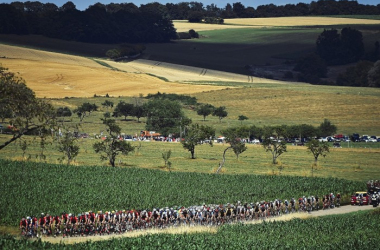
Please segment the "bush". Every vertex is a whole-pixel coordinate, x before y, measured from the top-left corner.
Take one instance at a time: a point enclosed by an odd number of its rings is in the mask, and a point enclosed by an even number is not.
[[[177,38],[180,39],[191,39],[191,35],[187,32],[178,32],[177,34]]]
[[[190,33],[191,38],[199,38],[199,34],[192,29],[190,30],[189,31],[189,35]]]

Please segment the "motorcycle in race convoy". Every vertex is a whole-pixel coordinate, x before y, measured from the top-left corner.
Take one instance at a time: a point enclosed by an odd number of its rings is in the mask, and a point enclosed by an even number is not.
[[[373,207],[377,207],[379,203],[379,195],[378,193],[374,193],[372,196],[371,202],[373,206]]]

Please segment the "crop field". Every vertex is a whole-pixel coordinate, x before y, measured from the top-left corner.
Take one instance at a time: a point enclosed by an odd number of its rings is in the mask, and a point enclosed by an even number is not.
[[[222,175],[195,173],[168,172],[138,168],[114,168],[94,166],[74,166],[47,164],[28,162],[16,162],[0,160],[0,167],[2,180],[8,180],[0,183],[3,194],[0,198],[1,204],[7,204],[6,209],[0,211],[2,223],[16,226],[19,219],[28,215],[38,215],[42,212],[52,214],[60,214],[64,211],[75,214],[87,211],[130,209],[153,209],[153,207],[160,207],[188,206],[205,204],[225,204],[229,202],[234,203],[238,201],[253,203],[264,200],[284,199],[313,195],[321,196],[331,192],[341,193],[343,197],[343,202],[348,203],[350,195],[357,190],[365,189],[367,183],[333,178],[314,178],[291,176],[264,176],[243,174],[239,175]],[[14,199],[15,192],[19,198]],[[33,199],[37,202],[29,202]]]
[[[12,72],[17,72],[22,78],[26,80],[28,86],[35,91],[37,97],[59,98],[70,97],[90,97],[95,95],[104,95],[108,94],[114,96],[137,96],[141,94],[145,95],[150,93],[165,92],[172,91],[177,93],[188,94],[196,92],[220,89],[224,87],[201,85],[187,85],[176,83],[167,82],[158,78],[147,74],[131,73],[113,70],[105,66],[103,66],[93,60],[82,57],[22,48],[5,45],[0,45],[0,63]],[[151,66],[144,64],[138,65],[143,71]],[[177,76],[181,73],[177,71]]]
[[[144,96],[158,92],[184,94],[196,97],[198,102],[227,107],[228,116],[219,122],[218,118],[210,116],[205,120],[194,111],[194,107],[185,107],[184,112],[193,122],[215,127],[218,135],[222,129],[244,125],[261,127],[275,125],[309,124],[317,127],[326,118],[338,127],[338,133],[380,135],[380,90],[373,88],[356,88],[312,85],[301,83],[276,81],[248,76],[247,65],[274,65],[294,60],[299,56],[314,49],[315,41],[323,28],[341,27],[345,25],[359,25],[366,28],[363,34],[368,49],[378,40],[380,20],[337,17],[288,17],[282,18],[225,19],[225,25],[192,24],[182,21],[173,22],[178,31],[193,29],[201,34],[201,39],[178,41],[168,44],[147,44],[147,49],[140,59],[124,63],[112,62],[104,59],[105,51],[117,45],[89,45],[33,36],[28,37],[0,35],[0,64],[21,76],[38,97],[47,97],[55,107],[68,107],[73,110],[84,102],[96,103],[100,108],[81,123],[80,132],[90,134],[88,139],[79,139],[80,153],[70,166],[59,160],[63,155],[57,151],[57,141],[48,136],[45,152],[46,159],[39,158],[41,152],[38,139],[32,136],[24,136],[29,148],[23,152],[18,141],[0,151],[0,189],[3,194],[0,198],[0,234],[15,230],[21,217],[44,213],[59,214],[63,211],[75,213],[91,210],[106,210],[131,208],[142,209],[157,207],[198,205],[204,203],[253,202],[278,198],[285,199],[306,195],[321,195],[332,192],[343,194],[343,201],[347,204],[353,192],[366,189],[366,181],[380,178],[379,165],[380,143],[342,143],[342,148],[332,148],[325,158],[320,157],[312,174],[313,156],[303,147],[288,145],[288,151],[279,157],[278,165],[271,164],[272,156],[259,145],[247,144],[248,149],[237,158],[228,150],[221,175],[214,174],[228,144],[200,145],[195,148],[195,159],[190,159],[190,153],[179,143],[154,142],[130,142],[137,149],[127,156],[117,158],[116,168],[109,167],[107,162],[102,162],[93,149],[94,137],[105,129],[100,119],[107,110],[100,104],[108,99],[116,104],[122,100],[130,103],[147,101]],[[21,241],[9,236],[0,236],[1,249],[29,248],[82,249],[126,248],[169,248],[203,249],[228,248],[232,249],[304,247],[311,248],[378,248],[379,210],[371,213],[367,212],[313,219],[295,219],[288,222],[266,222],[259,225],[229,225],[207,231],[198,231],[181,234],[148,234],[134,237],[67,245],[36,241]],[[139,122],[128,116],[126,122],[118,117],[117,122],[124,134],[134,135],[145,129],[145,117]],[[170,172],[164,165],[161,153],[172,150]],[[75,114],[61,123],[68,125],[79,123],[79,118]],[[11,136],[0,134],[0,144]],[[247,116],[248,121],[238,121],[239,114]],[[29,45],[29,49],[4,44]],[[44,49],[66,53],[45,52]]]
[[[238,25],[257,26],[261,27],[266,26],[292,26],[290,27],[299,26],[316,26],[323,25],[327,26],[332,25],[339,25],[362,24],[380,24],[380,20],[363,19],[355,18],[326,17],[318,17],[306,16],[304,17],[284,17],[262,18],[243,18],[229,19],[225,19],[225,24],[230,25]]]
[[[327,26],[332,25],[339,25],[362,24],[380,24],[380,20],[376,20],[357,18],[333,17],[273,17],[271,18],[244,18],[224,19],[224,25],[209,24],[201,23],[190,23],[185,20],[174,20],[173,23],[178,32],[185,32],[193,29],[196,31],[219,30],[222,29],[236,29],[245,28],[248,26],[252,28],[277,27],[292,26],[290,27],[299,26],[310,26],[323,25]]]

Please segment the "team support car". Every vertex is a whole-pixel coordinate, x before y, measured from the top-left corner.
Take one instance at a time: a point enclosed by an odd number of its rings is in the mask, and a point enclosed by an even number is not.
[[[351,196],[351,205],[369,205],[370,203],[370,198],[368,193],[364,191],[360,192],[357,192]],[[362,203],[359,201],[362,200]]]

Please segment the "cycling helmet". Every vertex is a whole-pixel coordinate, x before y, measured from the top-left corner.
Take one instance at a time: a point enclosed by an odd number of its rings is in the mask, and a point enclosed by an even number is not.
[[[70,217],[73,215],[70,213],[69,216]]]

